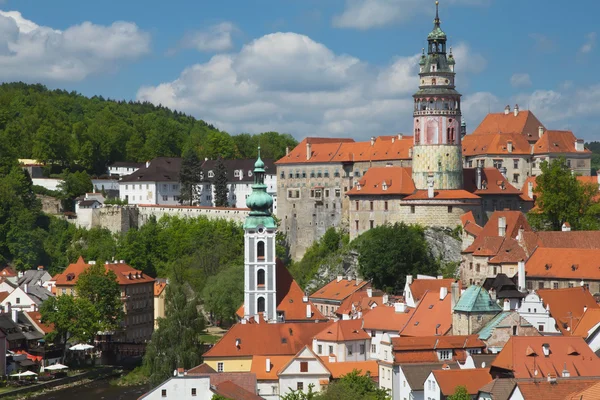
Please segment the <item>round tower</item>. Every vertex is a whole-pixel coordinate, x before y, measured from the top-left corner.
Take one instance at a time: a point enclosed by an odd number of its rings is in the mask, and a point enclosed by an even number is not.
[[[436,14],[433,31],[429,32],[427,54],[424,48],[419,64],[419,89],[414,95],[414,141],[412,165],[413,180],[417,189],[426,190],[433,180],[433,188],[445,190],[452,189],[462,189],[463,178],[461,144],[461,118],[460,101],[461,95],[455,89],[455,74],[454,69],[455,63],[450,46],[448,55],[446,47],[447,36],[441,29],[438,8],[439,4],[436,0]]]

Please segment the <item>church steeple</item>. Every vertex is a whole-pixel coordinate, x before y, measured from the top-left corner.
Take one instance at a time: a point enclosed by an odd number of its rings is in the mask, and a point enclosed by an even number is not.
[[[244,224],[244,228],[254,228],[260,225],[264,226],[266,228],[275,228],[276,225],[271,212],[271,208],[273,204],[273,198],[266,191],[267,187],[264,182],[265,169],[265,165],[260,156],[260,147],[258,147],[258,156],[254,166],[254,183],[252,186],[252,192],[246,200],[246,205],[251,210]]]

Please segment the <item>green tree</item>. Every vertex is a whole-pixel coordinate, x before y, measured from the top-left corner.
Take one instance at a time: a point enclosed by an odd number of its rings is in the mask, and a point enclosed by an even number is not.
[[[180,202],[183,204],[192,205],[198,202],[199,194],[198,186],[202,180],[202,164],[196,153],[193,149],[188,148],[184,154],[181,167],[180,176],[180,184],[181,188],[180,195]]]
[[[454,393],[448,397],[448,400],[471,400],[472,397],[469,394],[465,386],[457,386]]]
[[[62,176],[62,182],[59,183],[58,188],[61,194],[61,197],[63,201],[63,206],[65,210],[74,210],[74,199],[84,194],[92,191],[93,187],[90,176],[85,171],[69,172],[68,170],[64,170]]]
[[[244,284],[242,277],[244,273],[244,265],[236,265],[221,270],[218,274],[208,278],[202,295],[205,310],[209,312],[214,320],[218,320],[224,323],[229,323],[235,321],[235,314],[240,305],[243,304]]]
[[[290,392],[282,396],[280,396],[281,400],[312,400],[317,399],[317,393],[314,392],[314,385],[310,384],[308,388],[308,393],[301,390],[296,390],[290,389]]]
[[[214,181],[215,195],[215,207],[228,207],[228,195],[229,193],[227,172],[222,158],[218,157],[215,169],[213,183]]]
[[[371,378],[369,374],[361,375],[361,371],[357,370],[353,370],[352,372],[343,376],[337,381],[330,384],[325,392],[316,397],[319,399],[326,400],[346,399],[351,400],[390,400],[386,390],[378,388],[376,384]]]
[[[121,291],[116,276],[114,272],[105,268],[103,264],[93,264],[80,274],[75,287],[76,291],[77,297],[89,301],[96,310],[96,315],[98,316],[100,329],[102,331],[110,331],[117,330],[122,319],[123,315],[123,304],[121,301]]]
[[[421,227],[414,225],[407,225],[403,223],[391,225],[387,224],[379,226],[364,233],[358,239],[357,247],[359,254],[359,271],[365,279],[371,280],[376,288],[395,293],[402,293],[404,288],[406,275],[423,274],[436,275],[439,267],[436,261],[431,255],[424,235],[424,231]]]
[[[199,305],[198,298],[182,284],[174,280],[166,287],[165,308],[165,318],[158,319],[158,327],[154,332],[146,350],[144,358],[144,365],[149,374],[151,384],[155,386],[169,377],[176,368],[182,368],[189,369],[199,364],[202,356],[200,334],[204,328],[204,320],[198,309]]]
[[[528,218],[532,227],[542,230],[560,230],[565,222],[569,223],[574,230],[588,230],[599,229],[600,206],[594,199],[598,192],[597,185],[585,184],[578,181],[576,176],[572,174],[564,158],[553,160],[550,164],[546,161],[541,164],[541,174],[536,179],[537,186],[533,192],[537,195],[536,208],[528,213]]]

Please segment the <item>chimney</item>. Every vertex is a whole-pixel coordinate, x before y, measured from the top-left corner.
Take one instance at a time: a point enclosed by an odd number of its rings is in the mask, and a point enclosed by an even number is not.
[[[150,168],[149,167],[151,163],[151,161],[146,161],[146,168]]]
[[[496,301],[496,292],[494,288],[490,288],[490,290],[488,292],[490,296],[491,299],[495,301]]]
[[[397,138],[393,137],[391,139],[392,143],[395,143],[395,139]]]
[[[387,304],[389,299],[389,296],[386,294],[384,294],[382,298],[382,304]]]
[[[524,229],[522,225],[521,225],[518,230],[518,234],[517,235],[516,240],[520,242],[522,239],[523,241]]]
[[[24,277],[22,276],[24,275],[23,271],[18,271],[18,278]]]
[[[240,338],[236,338],[235,345],[238,348],[240,348],[241,343],[241,339]]]
[[[547,381],[552,384],[554,384],[558,381],[557,380],[556,376],[550,373],[548,373],[547,377]]]
[[[448,288],[444,286],[440,288],[440,300],[444,300],[448,293]]]
[[[411,285],[413,281],[413,276],[411,275],[407,275],[406,278],[406,283],[409,285]]]
[[[306,318],[309,319],[312,317],[312,313],[311,306],[312,305],[308,304],[306,306]]]
[[[370,139],[371,146],[374,146],[375,142],[375,137],[372,136]]]
[[[368,288],[367,289],[367,294],[369,298],[371,298],[373,294],[372,288],[370,287]]]
[[[430,175],[428,178],[428,198],[434,198],[434,180],[433,176]]]
[[[289,146],[286,146],[286,156],[290,155],[289,154]]]
[[[402,134],[398,134],[397,137],[400,141],[401,140],[403,139],[403,135]]]
[[[588,305],[584,305],[584,314],[586,312],[588,307],[586,306]]]
[[[514,115],[515,117],[518,116],[519,112],[519,108],[518,104],[516,104],[514,110]]]
[[[561,230],[564,232],[566,232],[571,231],[571,227],[569,223],[567,222],[566,222],[562,224]]]
[[[518,290],[522,292],[526,291],[526,282],[525,277],[526,279],[525,266],[525,261],[521,259],[518,263]]]
[[[303,296],[303,300],[302,298],[303,303],[307,303],[308,301],[308,296],[306,292],[305,292]]]
[[[360,285],[362,282],[362,278],[361,278],[357,276],[356,277],[356,286]]]
[[[306,160],[310,160],[312,153],[311,148],[311,144],[310,144],[307,139],[306,148]]]
[[[18,323],[18,309],[13,308],[11,311],[12,319],[14,323]]]
[[[510,105],[508,105],[505,107],[504,114],[507,115],[510,113]]]
[[[343,276],[341,275],[337,275],[337,282],[341,282],[341,281],[343,278]]]
[[[41,266],[41,265],[37,267],[38,271],[44,270],[44,266]]]
[[[395,313],[404,313],[406,310],[406,304],[403,302],[395,302],[394,305]]]
[[[542,349],[545,357],[548,357],[550,354],[550,347],[548,343],[544,343],[543,345],[542,343]]]
[[[270,358],[267,358],[266,361],[266,371],[268,374],[271,370],[271,362]]]
[[[544,128],[543,126],[539,126],[538,129],[538,133],[540,139],[544,134]]]
[[[482,167],[478,165],[476,169],[476,186],[478,190],[481,190],[482,188]]]
[[[533,199],[534,193],[533,186],[533,182],[529,181],[528,184],[528,194],[529,198]]]
[[[503,237],[505,236],[506,232],[506,218],[504,217],[499,217],[498,220],[498,236]]]
[[[507,151],[510,153],[514,152],[513,151],[513,145],[512,141],[508,141],[507,144]]]
[[[329,363],[334,363],[336,362],[336,358],[335,355],[331,354],[329,356]]]
[[[28,291],[28,284],[26,283],[24,283],[23,287],[23,291],[26,293],[30,293]]]
[[[411,148],[413,147],[409,148],[408,155],[408,156],[411,160],[413,156],[413,148]]]
[[[451,306],[452,310],[453,310],[457,303],[460,297],[460,295],[459,286],[457,282],[453,282],[451,285]]]
[[[584,151],[584,141],[581,139],[577,139],[575,143],[575,149],[577,152],[581,152]]]
[[[504,302],[503,307],[503,311],[508,312],[506,311],[510,311],[510,303],[509,299],[505,299]]]

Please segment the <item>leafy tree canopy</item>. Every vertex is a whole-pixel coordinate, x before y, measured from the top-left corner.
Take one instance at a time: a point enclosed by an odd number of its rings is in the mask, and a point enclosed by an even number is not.
[[[361,371],[355,370],[350,373],[341,377],[340,379],[329,384],[325,391],[318,393],[313,392],[314,388],[311,384],[306,393],[302,391],[293,391],[281,397],[282,400],[336,400],[340,399],[349,400],[389,400],[390,398],[386,390],[378,388],[377,384],[367,375],[361,375]]]
[[[469,394],[465,386],[457,386],[454,393],[448,397],[448,400],[471,400],[472,397]]]
[[[203,301],[205,309],[209,312],[213,320],[228,323],[235,321],[235,313],[244,299],[244,281],[240,278],[244,276],[244,265],[237,265],[221,270],[218,274],[213,276],[208,279],[203,291]]]
[[[200,194],[197,186],[202,182],[202,164],[196,153],[193,149],[189,148],[185,152],[182,160],[182,164],[180,174],[180,183],[181,187],[180,196],[180,201],[182,204],[191,205],[197,204],[199,199]]]
[[[214,174],[213,183],[214,181],[215,203],[215,207],[228,207],[228,199],[229,191],[227,182],[228,182],[227,172],[222,158],[219,157],[216,164]]]

